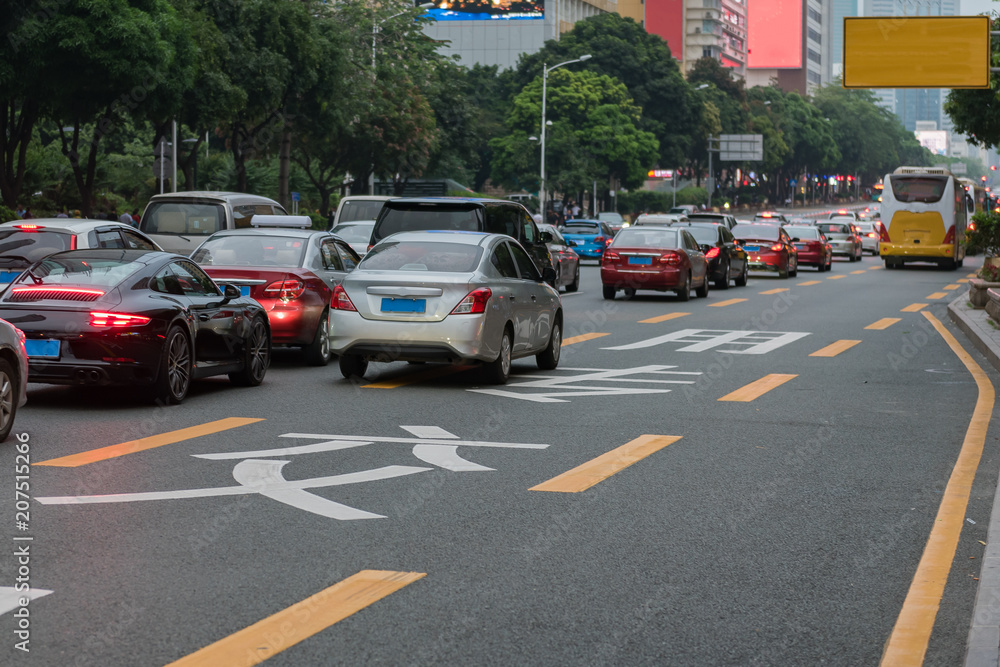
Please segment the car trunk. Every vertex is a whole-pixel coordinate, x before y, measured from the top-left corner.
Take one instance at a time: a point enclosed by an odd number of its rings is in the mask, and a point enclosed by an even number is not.
[[[367,271],[360,275],[355,274],[347,276],[342,285],[358,312],[364,318],[370,320],[435,322],[444,320],[464,297],[479,286],[472,282],[474,273],[415,272],[413,276],[401,275],[400,271]]]

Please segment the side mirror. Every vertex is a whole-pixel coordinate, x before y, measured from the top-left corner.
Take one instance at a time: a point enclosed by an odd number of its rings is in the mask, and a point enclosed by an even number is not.
[[[234,285],[228,283],[223,285],[223,294],[226,301],[237,299],[241,297],[241,290]]]
[[[553,238],[551,233],[547,231],[539,231],[539,242],[548,244],[552,242]]]
[[[792,242],[799,242],[801,239],[798,237],[794,237],[790,240],[792,240]]]
[[[556,274],[555,270],[551,267],[547,267],[542,270],[541,281],[551,284],[555,282],[556,278]]]
[[[708,244],[701,244],[699,247],[702,252],[705,253],[709,252],[709,250],[713,247]]]
[[[567,245],[570,247],[574,247],[578,246],[578,243],[576,241],[572,240],[567,240]]]

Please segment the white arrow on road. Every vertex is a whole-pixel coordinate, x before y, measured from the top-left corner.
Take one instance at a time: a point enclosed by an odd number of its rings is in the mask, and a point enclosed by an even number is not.
[[[50,594],[54,591],[44,589],[32,588],[27,591],[19,591],[13,587],[0,587],[0,615],[8,613],[21,606],[20,599],[26,597],[32,601]]]

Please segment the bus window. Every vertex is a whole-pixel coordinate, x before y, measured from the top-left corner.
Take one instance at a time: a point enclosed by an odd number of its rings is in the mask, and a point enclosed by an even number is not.
[[[928,175],[916,177],[911,175],[894,175],[889,178],[894,198],[900,202],[934,203],[940,201],[945,191],[949,177]]]

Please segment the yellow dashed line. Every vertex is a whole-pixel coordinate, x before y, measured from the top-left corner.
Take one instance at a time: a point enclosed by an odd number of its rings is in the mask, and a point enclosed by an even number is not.
[[[770,374],[720,398],[718,401],[749,402],[796,377],[796,374]]]
[[[825,347],[809,355],[812,357],[833,357],[857,345],[862,341],[859,340],[840,340]]]
[[[924,303],[914,303],[902,309],[901,308],[901,312],[918,312],[928,305]]]
[[[857,270],[849,272],[853,275],[862,274],[866,272],[865,268],[861,270]]]
[[[717,302],[709,304],[710,307],[724,307],[747,301],[747,299],[741,298],[733,298],[735,299],[724,300],[726,301]]]
[[[571,493],[581,492],[593,486],[623,469],[661,449],[681,439],[682,436],[650,435],[642,435],[628,443],[595,458],[549,480],[530,488],[529,490]]]
[[[690,313],[680,312],[675,312],[639,321],[639,323],[658,323],[690,315]]]
[[[942,288],[943,290],[948,291],[952,291],[959,288],[960,284],[949,284]]]
[[[890,326],[900,321],[900,318],[883,318],[864,328],[870,330],[882,330],[886,329]]]
[[[943,298],[949,295],[945,292],[934,292],[925,298],[933,300]]]
[[[817,280],[813,280],[811,281],[807,281],[799,283],[797,283],[797,286],[806,286],[819,284],[822,282]]]
[[[777,288],[769,290],[760,292],[758,294],[765,295],[771,295],[787,291],[789,291],[789,288]]]
[[[588,333],[563,339],[562,346],[570,345],[591,340],[609,335],[609,333]]]
[[[962,279],[958,279],[954,282],[961,284],[970,282],[968,278],[964,278]]]
[[[830,276],[826,278],[829,280],[833,280],[840,279],[847,277],[844,275],[838,275],[834,276]]]

